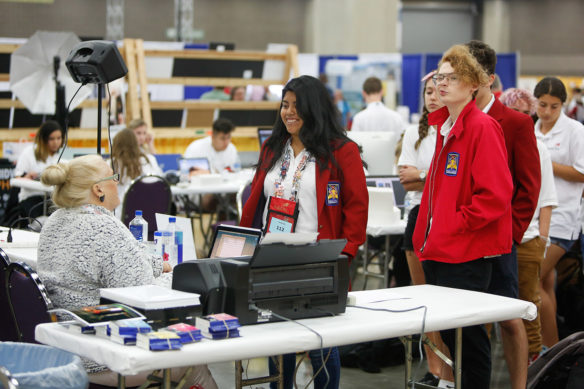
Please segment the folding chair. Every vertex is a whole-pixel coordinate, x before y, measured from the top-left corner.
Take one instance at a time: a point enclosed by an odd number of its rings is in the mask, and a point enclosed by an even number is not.
[[[172,195],[169,183],[163,178],[153,175],[145,175],[137,178],[131,183],[123,199],[122,214],[122,222],[127,226],[134,217],[136,210],[142,210],[144,219],[148,222],[148,240],[152,242],[154,232],[156,229],[156,222],[155,213],[169,214],[171,209]]]
[[[11,314],[18,332],[19,342],[35,343],[35,326],[39,324],[53,321],[53,317],[46,311],[53,308],[53,306],[45,287],[35,271],[26,264],[18,262],[11,262],[7,269],[6,278],[8,301]]]
[[[18,333],[13,320],[12,317],[8,300],[8,294],[6,284],[6,274],[8,266],[10,262],[8,255],[0,248],[0,312],[4,320],[0,321],[0,341],[18,341]]]

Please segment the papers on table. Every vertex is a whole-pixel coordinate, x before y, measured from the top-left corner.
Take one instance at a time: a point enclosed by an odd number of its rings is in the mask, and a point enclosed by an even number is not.
[[[300,245],[304,244],[315,243],[318,237],[318,233],[269,233],[265,235],[260,244],[264,245],[274,243],[282,243],[294,245]]]
[[[381,289],[377,290],[373,290],[359,291],[359,293],[351,292],[349,293],[348,304],[351,305],[358,305],[379,303],[394,300],[398,300],[409,299],[409,297],[394,292],[389,289]]]
[[[100,296],[102,297],[134,307],[146,310],[171,308],[200,305],[199,295],[194,293],[189,293],[163,287],[156,285],[143,285],[139,286],[120,288],[104,288],[100,289]]]

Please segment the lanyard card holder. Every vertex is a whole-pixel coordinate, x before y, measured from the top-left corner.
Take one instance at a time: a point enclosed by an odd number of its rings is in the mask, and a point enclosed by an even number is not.
[[[290,200],[270,196],[268,207],[267,221],[265,233],[290,233],[294,232],[298,216],[298,203]]]

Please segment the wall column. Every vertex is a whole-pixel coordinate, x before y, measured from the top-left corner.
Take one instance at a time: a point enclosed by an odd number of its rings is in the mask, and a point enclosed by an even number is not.
[[[398,28],[398,10],[400,1],[396,0],[308,0],[306,14],[306,21],[305,48],[307,52],[313,52],[321,54],[354,54],[358,53],[397,52],[400,46]]]
[[[488,0],[484,2],[484,8],[482,22],[482,40],[493,48],[496,52],[505,53],[511,51],[511,44],[510,27],[511,23],[510,16],[510,8],[507,0]]]

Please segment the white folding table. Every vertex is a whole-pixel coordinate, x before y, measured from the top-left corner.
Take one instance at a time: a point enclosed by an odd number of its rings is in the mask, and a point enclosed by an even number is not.
[[[421,333],[425,306],[427,310],[424,328],[425,332],[456,328],[459,336],[463,327],[518,318],[532,320],[536,315],[536,307],[528,302],[489,294],[428,285],[421,285],[398,288],[351,292],[357,306],[389,310],[404,310],[421,307],[408,312],[395,313],[378,310],[374,311],[347,305],[346,313],[339,315],[299,320],[304,324],[315,330],[322,336],[323,345],[315,334],[300,325],[289,322],[270,323],[244,326],[240,329],[241,337],[214,341],[206,339],[198,343],[186,345],[179,351],[153,352],[132,346],[123,346],[95,336],[71,333],[58,323],[42,324],[36,327],[36,341],[72,352],[106,366],[119,375],[122,388],[124,381],[122,377],[144,371],[165,369],[165,377],[170,377],[170,368],[246,359],[265,356],[276,355],[395,337],[401,337]],[[455,374],[460,380],[460,352],[457,352]],[[411,379],[411,369],[406,367],[405,388]],[[458,338],[457,351],[461,345]]]

